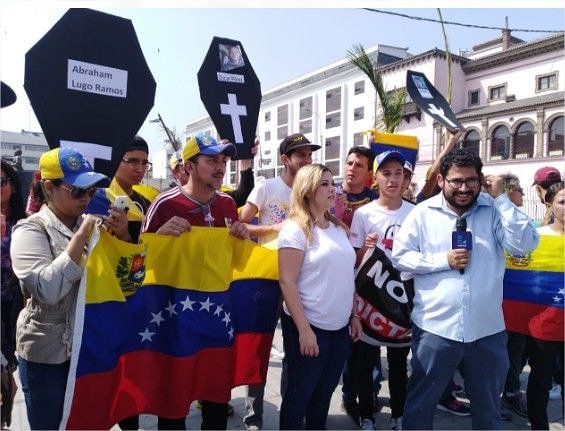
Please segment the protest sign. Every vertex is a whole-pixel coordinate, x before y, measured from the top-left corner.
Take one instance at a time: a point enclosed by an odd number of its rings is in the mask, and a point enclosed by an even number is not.
[[[69,9],[62,17],[26,54],[24,87],[50,148],[62,146],[71,146],[83,153],[97,171],[113,177],[123,152],[142,125],[154,103],[156,84],[144,57],[131,20],[89,9]]]
[[[465,129],[456,117],[448,103],[441,93],[434,87],[423,73],[407,70],[406,85],[408,94],[417,106],[433,118],[445,126],[451,132]]]
[[[237,155],[231,159],[245,159],[252,158],[251,151],[255,138],[261,100],[261,90],[260,83],[243,48],[241,42],[224,38],[214,37],[198,74],[198,81],[201,99],[221,139],[227,139],[236,145]]]

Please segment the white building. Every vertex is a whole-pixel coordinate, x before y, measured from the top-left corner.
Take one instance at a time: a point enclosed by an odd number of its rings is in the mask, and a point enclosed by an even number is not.
[[[21,133],[5,131],[0,131],[0,155],[10,161],[16,150],[21,150],[22,154],[22,166],[24,171],[37,171],[40,155],[49,150],[48,145],[43,133],[22,130]]]
[[[564,132],[564,33],[525,43],[504,30],[500,38],[474,46],[472,52],[451,56],[453,85],[451,107],[466,129],[460,145],[478,153],[484,161],[484,173],[512,172],[520,177],[530,207],[524,208],[531,216],[539,218],[543,208],[536,206],[530,185],[535,171],[544,164],[554,166],[563,172]],[[336,177],[341,177],[347,149],[354,145],[368,144],[364,132],[371,128],[374,123],[376,92],[364,74],[343,60],[279,85],[263,94],[257,133],[261,140],[260,157],[256,157],[255,170],[257,176],[271,177],[279,173],[282,168],[277,150],[281,139],[289,133],[301,132],[323,148],[313,154],[316,161],[328,165]],[[382,45],[366,50],[378,62],[381,75],[388,90],[405,87],[406,70],[422,71],[436,88],[446,96],[447,90],[447,64],[445,51],[435,49],[412,56],[405,49]],[[419,138],[420,148],[415,180],[421,185],[427,169],[440,152],[443,141],[441,126],[407,100],[402,121],[396,133],[415,135]],[[187,124],[187,136],[202,131],[217,135],[208,116]],[[231,163],[227,182],[232,185],[236,182],[235,163]]]

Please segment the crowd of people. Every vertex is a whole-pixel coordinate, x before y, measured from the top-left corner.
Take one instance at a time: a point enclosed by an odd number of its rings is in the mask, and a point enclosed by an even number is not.
[[[412,180],[414,168],[401,152],[392,150],[376,155],[367,147],[351,147],[346,159],[342,185],[335,186],[330,168],[312,161],[312,154],[321,148],[302,134],[288,135],[278,146],[284,168],[280,176],[254,184],[251,159],[240,161],[241,181],[238,190],[221,191],[227,163],[236,153],[235,145],[201,134],[189,138],[184,148],[171,156],[170,168],[176,182],[161,194],[140,184],[150,165],[148,144],[137,135],[126,149],[112,179],[95,172],[83,155],[70,148],[56,148],[43,154],[29,196],[22,196],[17,171],[2,161],[2,426],[9,426],[14,371],[18,369],[31,429],[58,429],[61,419],[72,346],[78,284],[83,274],[92,230],[101,226],[123,241],[137,243],[142,232],[179,236],[195,226],[227,228],[232,235],[243,240],[252,239],[266,247],[278,249],[279,279],[283,300],[279,309],[284,345],[279,428],[284,429],[325,429],[331,397],[342,377],[343,408],[361,429],[375,429],[375,409],[382,376],[381,347],[386,348],[392,429],[431,429],[436,408],[471,417],[473,429],[500,429],[504,413],[501,404],[530,419],[532,429],[548,429],[547,406],[551,384],[560,384],[563,397],[563,331],[557,341],[506,331],[502,303],[506,255],[524,256],[536,249],[540,235],[564,236],[565,192],[560,172],[544,166],[533,179],[540,201],[548,207],[544,226],[538,229],[521,210],[523,191],[516,175],[485,175],[480,157],[455,147],[461,133],[454,133],[428,171],[425,184],[416,196]],[[248,387],[244,425],[248,429],[262,429],[265,383]],[[231,405],[201,399],[202,429],[226,429]],[[470,407],[461,404],[454,396],[456,372],[462,375]],[[158,429],[185,429],[185,418],[158,418]],[[526,394],[521,390],[519,377],[526,357],[531,367]],[[118,422],[121,429],[139,429],[139,419],[137,415]],[[465,232],[462,245],[454,244],[454,232]],[[114,205],[117,196],[127,197],[126,208]]]

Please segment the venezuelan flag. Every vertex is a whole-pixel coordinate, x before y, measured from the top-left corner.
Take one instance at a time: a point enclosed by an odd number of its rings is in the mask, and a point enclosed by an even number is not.
[[[89,256],[85,273],[80,288],[72,357],[61,429],[109,429],[120,420],[139,413],[147,413],[172,418],[185,416],[192,401],[200,398],[221,403],[229,400],[232,386],[265,382],[273,333],[275,329],[280,298],[276,252],[262,248],[254,243],[233,238],[225,228],[193,227],[191,231],[178,237],[149,234],[142,234],[140,245],[124,243],[102,231]]]
[[[541,235],[538,248],[529,255],[522,257],[508,256],[506,260],[506,270],[504,278],[504,298],[503,305],[506,327],[510,331],[526,334],[546,341],[564,341],[564,298],[565,294],[564,277],[565,255],[564,257],[565,236],[557,236]]]
[[[412,167],[415,168],[416,164],[419,147],[419,142],[416,136],[396,134],[397,133],[383,133],[373,129],[370,133],[370,147],[375,154],[379,154],[385,151],[393,150],[400,151],[406,160],[411,163]]]

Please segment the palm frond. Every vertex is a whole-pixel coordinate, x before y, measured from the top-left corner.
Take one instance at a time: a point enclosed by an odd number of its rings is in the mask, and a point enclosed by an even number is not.
[[[171,129],[167,127],[163,119],[159,113],[158,118],[149,122],[155,122],[159,123],[161,130],[164,131],[167,136],[166,142],[170,143],[174,151],[178,151],[182,149],[182,144],[180,136],[179,137],[177,133],[175,128]]]

